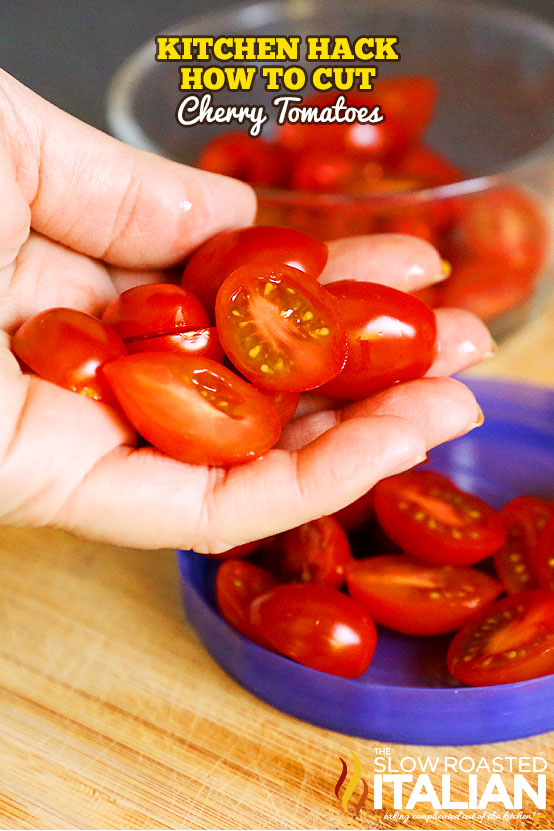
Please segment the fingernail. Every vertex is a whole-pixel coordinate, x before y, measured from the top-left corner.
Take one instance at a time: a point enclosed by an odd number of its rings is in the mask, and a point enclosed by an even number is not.
[[[449,261],[445,260],[446,259],[441,259],[441,272],[436,278],[435,283],[447,279],[451,275],[452,271],[452,267]]]
[[[396,470],[392,471],[390,475],[395,475],[407,471],[420,464],[427,460],[427,453],[422,453],[424,454],[419,454],[408,461],[399,466]]]
[[[462,436],[483,425],[485,418],[484,414],[480,406],[478,404],[478,412],[476,421],[470,423],[466,428],[460,435]]]
[[[491,339],[491,345],[490,350],[483,354],[482,359],[483,360],[485,360],[493,357],[498,353],[498,349],[499,349],[498,345],[495,341]]]

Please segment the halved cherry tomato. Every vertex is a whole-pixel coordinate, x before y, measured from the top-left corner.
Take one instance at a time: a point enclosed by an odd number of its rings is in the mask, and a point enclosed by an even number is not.
[[[278,583],[273,576],[254,564],[238,560],[229,559],[222,563],[218,570],[216,578],[216,597],[219,610],[223,618],[239,632],[255,642],[267,648],[271,648],[267,641],[263,638],[257,626],[252,623],[249,616],[250,606],[253,600]]]
[[[282,428],[291,420],[297,409],[299,401],[299,393],[280,390],[272,390],[264,389],[262,391],[265,396],[269,398],[280,419]]]
[[[468,565],[479,561],[500,548],[505,541],[505,529],[498,513],[484,502],[473,495],[460,490],[449,479],[435,472],[419,470],[406,472],[383,480],[375,486],[375,511],[378,519],[387,534],[406,552],[426,562],[437,564]]]
[[[543,529],[540,533],[536,545],[531,554],[532,564],[539,581],[540,586],[554,590],[554,515],[547,520]]]
[[[399,382],[423,376],[432,363],[435,352],[436,325],[434,313],[417,298],[393,288],[378,284],[359,281],[345,280],[327,285],[327,289],[336,299],[336,310],[345,325],[348,351],[347,360],[340,374],[321,388],[321,394],[334,398],[359,400]]]
[[[405,555],[385,555],[354,561],[347,568],[347,584],[350,595],[362,604],[375,622],[396,631],[414,635],[438,635],[460,628],[475,616],[477,612],[495,600],[502,590],[500,582],[475,569],[454,567],[449,565],[431,566]]]
[[[332,151],[309,149],[298,155],[294,162],[291,181],[293,189],[342,193],[362,193],[370,191],[375,184],[383,176],[383,169],[379,162],[362,160],[346,155],[338,155]]]
[[[178,354],[193,355],[197,357],[204,357],[220,362],[224,361],[224,354],[215,326],[192,331],[178,332],[171,334],[139,338],[128,340],[126,344],[129,354],[135,354],[141,352],[170,352]]]
[[[102,320],[116,331],[122,339],[126,340],[134,338],[157,335],[165,335],[190,329],[196,330],[209,326],[208,315],[200,302],[192,293],[172,284],[152,284],[133,287],[123,292],[105,310]]]
[[[260,456],[276,443],[281,429],[279,418],[268,399],[260,392],[220,364],[208,359],[164,353],[149,353],[145,352],[121,358],[106,365],[103,371],[122,408],[137,431],[155,447],[175,459],[194,464],[227,465]]]
[[[539,587],[533,561],[533,553],[540,535],[550,517],[554,515],[554,506],[545,500],[535,496],[519,496],[507,503],[500,511],[500,515],[506,527],[506,542],[494,555],[495,568],[506,589],[510,594]]]
[[[11,340],[11,349],[33,372],[52,383],[94,399],[114,403],[115,399],[110,388],[99,371],[103,364],[127,354],[126,348],[119,336],[108,326],[96,318],[77,310],[66,308],[53,308],[41,312],[21,325]]]
[[[336,376],[344,364],[346,353],[344,329],[333,307],[333,299],[324,287],[295,268],[284,266],[276,267],[266,263],[254,263],[235,270],[223,283],[218,293],[216,303],[216,319],[221,343],[227,355],[240,372],[260,388],[295,391],[311,389]]]
[[[337,511],[332,515],[342,526],[347,531],[353,530],[359,527],[372,518],[374,511],[374,495],[372,489],[352,503]]]
[[[448,669],[455,678],[472,686],[480,686],[518,682],[549,674],[554,672],[554,592],[539,589],[515,594],[497,602],[481,613],[475,621],[469,624],[454,637],[447,654]]]
[[[274,186],[285,186],[288,182],[288,173],[289,161],[287,153],[283,148],[271,144],[258,137],[253,137],[245,133],[234,131],[217,136],[208,143],[199,157],[198,166],[203,169],[242,180],[253,185]]]
[[[299,231],[277,226],[256,226],[217,234],[197,249],[187,263],[182,276],[182,286],[198,296],[210,314],[214,308],[216,295],[221,285],[228,275],[239,267],[254,262],[270,262],[275,266],[288,265],[307,273],[314,278],[318,277],[327,262],[328,250],[326,245]]]
[[[365,610],[355,601],[334,589],[314,584],[291,584],[274,587],[254,600],[250,608],[250,619],[262,635],[275,649],[302,664],[321,671],[345,677],[358,677],[366,671],[372,659],[376,644],[375,626]]]
[[[271,571],[276,574],[281,582],[287,581],[313,583],[339,589],[345,581],[345,569],[353,560],[349,542],[344,530],[338,521],[328,515],[286,531],[277,538],[271,550]]]

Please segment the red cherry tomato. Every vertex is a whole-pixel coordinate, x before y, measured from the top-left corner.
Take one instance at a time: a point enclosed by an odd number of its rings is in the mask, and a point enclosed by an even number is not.
[[[424,145],[419,145],[411,148],[398,164],[396,170],[402,176],[415,178],[421,180],[425,187],[437,187],[460,181],[464,178],[464,174],[444,156],[431,148]]]
[[[342,193],[361,193],[370,191],[375,184],[383,176],[383,168],[378,162],[358,159],[352,156],[338,155],[332,151],[327,152],[323,150],[308,149],[297,156],[294,163],[291,180],[293,189]]]
[[[376,644],[375,626],[363,608],[355,601],[334,589],[314,584],[289,584],[275,587],[257,598],[250,607],[250,618],[261,634],[275,649],[302,664],[321,671],[344,677],[358,677],[366,671],[372,659]]]
[[[265,396],[269,398],[280,419],[282,428],[291,420],[297,409],[299,401],[299,393],[279,390],[270,390],[264,389],[262,391]]]
[[[114,403],[115,399],[110,388],[99,371],[102,364],[128,354],[125,346],[117,334],[96,318],[74,309],[56,308],[43,311],[24,323],[12,338],[11,349],[37,375],[55,384],[93,399]]]
[[[377,81],[371,94],[388,120],[393,118],[396,123],[400,124],[407,133],[410,144],[414,144],[419,141],[431,119],[435,108],[438,92],[435,83],[427,76],[401,76]]]
[[[313,583],[339,589],[345,581],[345,569],[353,560],[349,542],[344,529],[333,517],[325,516],[289,530],[277,538],[271,553],[273,571],[281,581]]]
[[[428,563],[464,566],[477,562],[500,548],[505,541],[505,529],[498,513],[480,499],[459,489],[447,478],[431,471],[409,471],[381,481],[375,487],[375,511],[378,519],[387,534],[406,552]]]
[[[506,542],[494,555],[495,569],[509,594],[539,587],[532,559],[533,552],[536,546],[541,532],[549,518],[554,515],[554,507],[545,500],[532,496],[520,496],[507,503],[499,513],[506,527]]]
[[[179,332],[172,334],[134,339],[126,342],[127,349],[130,355],[142,352],[166,352],[204,357],[220,362],[224,361],[224,354],[215,326],[194,331]]]
[[[472,686],[482,686],[517,682],[554,673],[554,592],[539,589],[512,595],[493,604],[457,634],[450,645],[447,656],[448,669],[455,678]]]
[[[385,555],[354,561],[347,569],[347,584],[350,595],[364,606],[374,621],[393,630],[414,635],[438,635],[460,628],[475,616],[478,611],[487,606],[502,592],[502,586],[498,581],[475,569],[450,566],[430,566],[405,555]]]
[[[539,534],[536,545],[531,554],[532,564],[539,581],[540,586],[554,590],[554,515],[547,520],[543,529]]]
[[[272,575],[257,566],[247,562],[229,559],[222,563],[218,570],[216,578],[216,597],[219,610],[222,616],[226,621],[243,635],[264,647],[271,648],[267,642],[261,635],[257,627],[250,620],[249,613],[251,602],[277,584]]]
[[[209,359],[163,353],[145,353],[120,358],[106,365],[103,371],[125,413],[138,432],[155,447],[175,459],[194,464],[227,465],[260,456],[276,443],[281,429],[279,417],[266,397],[222,365]]]
[[[387,286],[366,282],[346,280],[326,285],[328,290],[337,299],[336,308],[346,328],[348,357],[339,375],[321,388],[321,394],[331,397],[359,400],[399,382],[423,376],[432,363],[435,352],[436,325],[434,313],[417,298]]]
[[[154,284],[139,286],[126,290],[107,307],[102,318],[104,322],[110,326],[125,340],[156,335],[165,335],[189,329],[195,330],[209,326],[208,316],[199,300],[190,292],[172,284]]]
[[[296,269],[284,266],[275,267],[270,264],[254,263],[235,270],[225,281],[218,292],[216,303],[216,320],[221,342],[226,354],[241,373],[261,388],[295,391],[311,389],[335,376],[342,368],[346,355],[345,337],[341,322],[333,308],[333,299],[323,287]]]
[[[199,167],[206,170],[239,179],[254,185],[276,187],[288,184],[288,170],[290,162],[286,151],[282,148],[268,143],[261,138],[238,132],[229,132],[216,137],[209,142],[200,155],[198,162]]]
[[[491,320],[512,308],[526,302],[532,295],[534,286],[533,274],[517,271],[492,259],[480,258],[456,264],[452,274],[444,284],[436,287],[438,295],[438,301],[441,306],[454,306],[464,308],[472,312],[485,321]]]
[[[333,517],[348,531],[356,529],[371,519],[374,513],[374,495],[372,489],[361,497],[333,514]]]
[[[257,226],[221,233],[213,237],[197,249],[187,263],[182,276],[182,285],[197,296],[209,311],[213,311],[216,295],[221,285],[228,275],[239,267],[254,262],[271,262],[275,266],[288,265],[307,273],[316,278],[322,271],[327,261],[328,249],[326,245],[297,230],[275,226]]]

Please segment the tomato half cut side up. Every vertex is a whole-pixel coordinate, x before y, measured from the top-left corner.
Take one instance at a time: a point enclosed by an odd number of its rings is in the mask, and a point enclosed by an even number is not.
[[[208,359],[162,353],[141,353],[122,358],[104,366],[103,371],[123,410],[137,431],[157,449],[178,460],[194,464],[227,465],[252,459],[267,451],[279,438],[281,427],[279,418],[269,400],[260,392],[219,363]]]
[[[279,390],[300,391],[311,389],[336,376],[340,371],[346,359],[346,342],[342,324],[333,308],[333,299],[325,288],[294,268],[261,263],[256,263],[236,269],[222,284],[216,299],[216,320],[221,343],[230,360],[241,373],[260,388]]]
[[[535,496],[519,496],[507,503],[500,511],[500,515],[506,527],[506,542],[494,555],[494,562],[497,573],[509,594],[540,587],[536,574],[533,554],[541,533],[550,517],[554,515],[554,506],[545,500]]]
[[[448,669],[455,678],[471,686],[483,686],[519,682],[546,675],[554,672],[554,593],[543,588],[512,595],[497,602],[481,613],[476,620],[464,628],[454,637],[447,654]]]
[[[501,583],[476,569],[448,565],[436,566],[425,564],[406,555],[384,555],[355,561],[347,567],[347,584],[350,595],[362,604],[376,623],[406,634],[422,636],[443,634],[460,628],[496,599],[503,589]]]
[[[502,546],[505,540],[505,528],[497,512],[477,497],[461,490],[446,477],[431,471],[410,471],[381,481],[375,487],[375,511],[380,524],[393,541],[407,553],[429,563],[460,565],[469,565],[487,557]]]
[[[344,677],[357,677],[364,673],[372,659],[376,644],[376,629],[367,612],[354,600],[332,588],[313,584],[291,584],[277,586],[254,600],[250,608],[250,618],[261,634],[275,649],[300,663],[317,670]]]
[[[277,584],[275,578],[270,574],[254,564],[240,560],[233,560],[229,559],[219,566],[216,578],[216,597],[219,610],[223,618],[240,633],[262,646],[271,649],[270,645],[262,636],[257,626],[251,622],[249,614],[251,603],[259,596]]]
[[[537,544],[532,553],[532,563],[540,585],[554,591],[554,515],[546,523],[537,540]]]

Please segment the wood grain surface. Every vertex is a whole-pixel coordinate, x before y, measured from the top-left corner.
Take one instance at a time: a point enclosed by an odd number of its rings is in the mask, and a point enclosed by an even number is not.
[[[184,618],[181,607],[175,558],[173,551],[144,552],[84,542],[63,533],[2,528],[0,540],[0,828],[104,829],[471,828],[551,828],[554,823],[553,796],[554,734],[491,746],[449,749],[391,747],[393,762],[406,755],[495,756],[536,756],[544,753],[549,765],[549,811],[526,818],[505,819],[501,807],[497,817],[470,822],[435,819],[427,822],[395,816],[391,803],[382,811],[362,810],[359,818],[345,814],[333,790],[341,769],[339,755],[350,761],[354,751],[366,766],[380,745],[313,727],[282,714],[254,698],[225,675],[207,655]],[[502,347],[498,356],[475,373],[513,377],[554,386],[554,305],[549,311]],[[453,776],[455,798],[464,799],[462,778]]]

